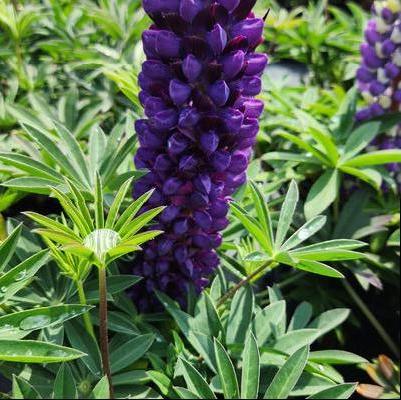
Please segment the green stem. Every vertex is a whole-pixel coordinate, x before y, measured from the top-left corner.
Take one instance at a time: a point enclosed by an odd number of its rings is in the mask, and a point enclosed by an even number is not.
[[[110,399],[114,398],[110,365],[109,347],[108,338],[108,321],[107,298],[107,292],[106,269],[105,265],[99,268],[99,314],[100,342],[100,346],[102,361],[103,370],[103,374],[107,377],[109,383],[110,393]]]
[[[89,312],[87,312],[83,314],[83,316],[84,324],[87,332],[95,339],[96,339],[92,322],[90,316]],[[83,286],[83,282],[81,280],[77,280],[76,283],[80,304],[84,305],[88,305],[87,301]]]
[[[266,269],[271,266],[271,265],[273,261],[268,261],[245,278],[243,279],[229,290],[226,294],[221,297],[217,303],[217,308],[218,308],[222,305],[229,299],[234,296],[237,291],[252,280]]]
[[[344,279],[342,282],[345,288],[362,312],[376,330],[382,339],[396,356],[399,359],[400,355],[398,347],[392,339],[385,330],[384,328],[362,299],[355,290],[349,283],[349,282]]]

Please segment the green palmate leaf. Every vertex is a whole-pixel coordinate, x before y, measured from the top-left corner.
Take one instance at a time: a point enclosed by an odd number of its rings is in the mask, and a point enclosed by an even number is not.
[[[54,363],[70,361],[85,356],[85,354],[77,350],[52,344],[48,343],[30,340],[23,341],[19,340],[0,340],[0,360],[4,361],[24,363]]]
[[[132,182],[132,179],[129,179],[123,184],[117,193],[113,202],[110,208],[106,221],[105,227],[109,229],[113,229],[115,223],[122,203],[127,194],[128,191],[131,186]]]
[[[340,176],[338,170],[334,169],[330,169],[325,172],[315,183],[310,190],[307,197],[304,208],[305,215],[308,220],[314,217],[319,214],[325,210],[334,202],[337,197],[339,186],[340,180]]]
[[[179,387],[173,387],[174,391],[178,394],[181,399],[186,399],[191,400],[196,399],[200,399],[200,397],[193,392],[185,388]]]
[[[49,167],[45,164],[27,156],[15,153],[0,153],[0,161],[7,165],[10,165],[22,171],[26,172],[35,177],[38,177],[50,180],[57,184],[58,183],[63,183],[63,176],[53,169]]]
[[[310,321],[311,318],[313,314],[313,308],[311,304],[307,302],[302,302],[302,303],[298,305],[292,317],[288,327],[288,331],[294,331],[305,328]]]
[[[153,334],[147,334],[138,336],[130,340],[117,349],[112,353],[110,359],[112,373],[118,372],[132,364],[139,359],[145,354],[152,344],[155,338]]]
[[[13,255],[20,237],[22,229],[22,223],[14,229],[8,237],[1,243],[0,241],[0,272],[2,272]]]
[[[74,399],[78,398],[77,388],[76,387],[74,378],[70,368],[67,363],[63,363],[60,368],[57,374],[54,382],[53,395],[53,399]]]
[[[180,358],[179,361],[181,365],[183,372],[184,378],[189,389],[191,391],[197,396],[203,399],[216,399],[216,397],[205,380],[193,366],[184,359]]]
[[[93,307],[78,305],[62,305],[60,306],[54,306],[22,311],[0,317],[0,339],[20,339],[26,336],[31,332],[37,330],[42,329],[56,325],[60,325],[64,322],[88,311]]]
[[[252,318],[254,305],[254,295],[250,285],[244,286],[236,292],[232,301],[227,327],[226,340],[226,344],[240,343],[244,343],[249,327]]]
[[[299,193],[298,188],[295,182],[296,181],[292,181],[281,209],[280,216],[277,229],[275,243],[275,248],[279,249],[284,241],[292,222],[295,211],[299,198]]]
[[[321,229],[326,223],[327,219],[325,216],[316,216],[310,220],[297,231],[281,246],[280,251],[287,251],[292,249],[308,239]]]
[[[249,331],[247,339],[245,343],[244,350],[242,356],[242,368],[241,391],[241,399],[257,399],[259,390],[260,368],[260,357],[257,343],[252,331]]]
[[[312,362],[335,365],[343,365],[354,364],[367,363],[367,360],[359,356],[352,353],[346,351],[336,350],[323,350],[319,351],[311,352],[309,360]]]
[[[298,269],[312,273],[324,276],[335,278],[344,278],[344,275],[335,269],[327,265],[317,261],[309,260],[305,260],[301,259],[292,266]]]
[[[352,132],[347,141],[344,150],[344,154],[341,160],[347,160],[353,157],[359,153],[372,142],[373,139],[379,134],[380,130],[381,122],[369,122],[360,126],[354,131]]]
[[[259,223],[261,224],[267,237],[267,241],[272,252],[273,248],[273,244],[274,240],[273,234],[273,230],[270,212],[268,208],[267,204],[264,198],[263,194],[259,188],[255,183],[251,181],[250,185],[253,202],[257,213]]]
[[[240,207],[237,203],[231,201],[230,206],[231,211],[236,218],[240,221],[245,228],[258,242],[265,251],[270,254],[271,252],[269,242],[262,228],[258,222],[253,218],[249,216],[245,210]]]
[[[357,384],[355,383],[346,383],[337,385],[319,392],[315,394],[308,397],[308,399],[349,399],[356,390]]]
[[[343,323],[347,319],[350,314],[350,310],[346,309],[334,309],[323,313],[312,321],[308,328],[315,329],[320,329],[320,336],[322,336],[334,329]]]
[[[265,344],[272,334],[275,334],[279,332],[279,327],[286,318],[286,305],[285,301],[277,301],[264,308],[263,310],[259,310],[256,314],[253,320],[252,325],[253,332],[257,340],[258,346],[262,346]]]
[[[97,383],[92,392],[92,395],[94,399],[109,399],[110,397],[110,389],[109,382],[106,376],[105,376]]]
[[[286,399],[288,397],[298,381],[307,363],[309,352],[309,347],[305,346],[293,354],[280,369],[274,377],[265,394],[264,399]]]
[[[235,399],[239,398],[239,388],[237,379],[234,367],[230,358],[221,343],[215,338],[214,342],[215,354],[217,364],[217,368],[220,379],[222,386],[225,399]]]
[[[345,162],[343,165],[347,167],[363,167],[375,165],[380,165],[394,163],[401,163],[401,150],[395,149],[397,150],[388,150],[376,151],[365,154],[363,154]]]
[[[15,399],[40,399],[42,398],[35,388],[27,381],[24,379],[18,376],[13,375],[12,386],[12,398]]]
[[[76,245],[80,243],[73,237],[68,234],[63,233],[59,231],[50,229],[44,229],[41,228],[33,230],[33,232],[38,234],[49,240],[53,241],[59,244],[66,245]]]

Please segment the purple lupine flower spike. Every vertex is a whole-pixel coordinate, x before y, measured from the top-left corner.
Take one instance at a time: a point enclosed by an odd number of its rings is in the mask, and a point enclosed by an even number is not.
[[[357,113],[356,118],[361,122],[388,113],[401,111],[401,2],[397,0],[376,0],[372,8],[373,17],[368,23],[365,33],[366,42],[361,46],[362,62],[357,72],[357,81],[359,89],[368,105]],[[391,132],[376,139],[371,145],[381,149],[400,148],[401,136],[401,124]],[[387,166],[395,178],[401,191],[401,168],[399,164]]]
[[[251,11],[256,0],[144,0],[143,7],[155,23],[143,35],[144,51],[147,57],[139,76],[140,98],[147,118],[136,123],[140,146],[135,158],[136,165],[151,171],[134,185],[134,196],[138,196],[152,188],[156,188],[150,204],[167,206],[157,221],[158,228],[166,232],[161,237],[145,245],[144,251],[135,262],[134,273],[145,277],[145,289],[159,289],[182,302],[190,282],[200,291],[208,282],[207,278],[219,264],[216,249],[222,242],[220,231],[226,228],[229,196],[246,181],[246,171],[258,130],[258,119],[263,111],[263,103],[253,98],[261,92],[261,75],[267,64],[267,56],[254,51],[262,41],[263,19],[256,18]],[[145,308],[152,305],[150,298],[142,294],[137,295],[140,307]]]

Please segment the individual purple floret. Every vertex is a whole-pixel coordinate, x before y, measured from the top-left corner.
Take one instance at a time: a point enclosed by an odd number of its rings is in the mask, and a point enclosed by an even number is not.
[[[388,0],[386,1],[376,1],[372,8],[373,17],[368,23],[365,33],[366,42],[361,47],[362,63],[357,72],[357,81],[359,89],[368,105],[357,113],[356,118],[360,121],[368,120],[388,113],[401,111],[401,2],[397,0]],[[397,126],[386,136],[377,139],[372,145],[381,149],[399,148],[401,140],[401,126]],[[392,164],[389,168],[401,190],[401,166]]]
[[[258,120],[263,110],[263,102],[254,98],[261,90],[261,77],[268,60],[266,55],[255,52],[255,48],[262,42],[264,20],[255,17],[251,10],[257,0],[143,0],[143,7],[155,24],[143,33],[143,46],[147,58],[139,75],[140,97],[147,119],[137,121],[136,128],[140,144],[135,160],[137,168],[147,168],[150,172],[134,184],[134,197],[138,196],[155,187],[155,191],[150,201],[151,206],[166,205],[167,207],[158,219],[158,227],[166,233],[146,246],[143,252],[135,262],[134,273],[143,277],[148,292],[158,289],[183,302],[190,282],[200,291],[208,282],[208,277],[218,266],[219,261],[216,251],[222,241],[221,231],[227,227],[228,202],[234,191],[246,181],[246,172],[259,127]],[[153,295],[141,293],[136,297],[140,307],[145,309],[152,304]]]

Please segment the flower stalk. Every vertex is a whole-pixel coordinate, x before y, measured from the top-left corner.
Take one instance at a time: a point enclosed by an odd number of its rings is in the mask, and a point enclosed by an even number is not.
[[[108,335],[108,318],[107,295],[107,288],[106,271],[106,267],[105,266],[98,268],[99,278],[99,328],[100,348],[102,361],[103,373],[108,379],[110,394],[110,399],[114,399],[114,393],[113,389],[111,372],[110,363],[109,346]]]

